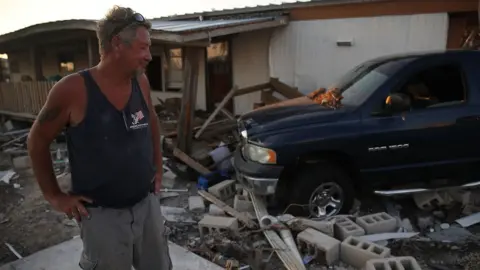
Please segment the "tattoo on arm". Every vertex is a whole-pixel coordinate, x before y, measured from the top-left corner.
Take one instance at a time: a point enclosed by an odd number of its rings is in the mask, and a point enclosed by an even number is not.
[[[61,112],[61,108],[59,107],[54,107],[52,108],[46,108],[39,113],[38,118],[37,118],[40,124],[53,121],[59,116]]]

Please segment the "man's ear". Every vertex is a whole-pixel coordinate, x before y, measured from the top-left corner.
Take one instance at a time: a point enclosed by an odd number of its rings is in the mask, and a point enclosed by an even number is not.
[[[122,43],[119,36],[117,35],[113,37],[111,41],[111,46],[113,51],[117,51],[117,50],[121,48],[119,47],[123,44]]]

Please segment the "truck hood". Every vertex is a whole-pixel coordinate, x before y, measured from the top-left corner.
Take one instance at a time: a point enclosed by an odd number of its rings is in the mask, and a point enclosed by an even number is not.
[[[241,116],[240,120],[247,130],[249,136],[265,132],[289,128],[311,124],[315,124],[334,121],[340,118],[348,110],[345,108],[333,109],[316,103],[306,96],[280,102],[262,107],[245,114]]]

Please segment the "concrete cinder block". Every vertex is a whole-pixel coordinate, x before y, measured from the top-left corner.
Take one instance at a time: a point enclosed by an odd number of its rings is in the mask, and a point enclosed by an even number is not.
[[[234,197],[236,193],[236,184],[235,180],[225,180],[209,188],[208,191],[210,193],[217,197],[219,199],[225,202],[225,201]]]
[[[341,243],[340,257],[343,262],[351,265],[359,269],[365,266],[367,261],[373,259],[380,259],[385,258],[390,256],[391,252],[389,248],[378,245],[367,241],[363,241],[356,237],[350,236]]]
[[[365,235],[365,230],[357,224],[350,219],[346,217],[337,217],[339,218],[335,218],[334,233],[335,237],[340,240],[344,240],[350,236],[361,236]]]
[[[472,192],[467,190],[453,190],[448,192],[449,196],[455,201],[462,203],[462,205],[468,205],[471,201],[471,199],[476,197],[477,196],[472,196]]]
[[[189,209],[191,212],[198,213],[204,213],[205,211],[205,203],[202,197],[200,196],[190,196],[188,200],[189,204]]]
[[[209,215],[216,216],[226,216],[226,214],[221,208],[214,204],[210,204],[209,206],[209,210],[208,211]]]
[[[413,195],[414,200],[417,206],[418,207],[423,210],[430,210],[437,206],[445,205],[451,202],[453,200],[452,199],[448,193],[443,193],[442,195],[437,192],[433,191],[434,192],[427,192],[417,193]]]
[[[416,259],[410,256],[403,257],[395,257],[380,259],[372,259],[366,262],[365,270],[421,270],[420,266]]]
[[[241,195],[237,195],[239,194],[235,195],[233,205],[234,209],[240,212],[250,212],[250,213],[254,212],[254,207],[252,202],[248,200],[248,197]]]
[[[340,246],[341,242],[336,239],[329,236],[311,228],[306,229],[297,235],[297,241],[298,247],[301,252],[305,252],[315,257],[316,261],[322,264],[332,265],[339,260],[340,256]]]
[[[384,212],[380,212],[382,213],[377,213],[369,215],[364,216],[357,218],[356,223],[364,229],[366,234],[373,234],[390,232],[394,232],[397,228],[397,221],[394,217]]]
[[[236,194],[241,195],[242,195],[243,191],[244,190],[243,185],[237,183],[235,186],[236,192]]]
[[[238,221],[236,218],[205,215],[202,220],[198,223],[201,237],[207,234],[218,232],[222,233],[227,232],[231,232],[235,233],[238,229]]]
[[[21,170],[31,168],[31,160],[29,156],[21,156],[13,158],[12,163],[13,161],[13,168],[16,170]]]

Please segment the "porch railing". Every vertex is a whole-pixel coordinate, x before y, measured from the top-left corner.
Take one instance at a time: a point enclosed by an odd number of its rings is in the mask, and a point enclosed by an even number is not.
[[[22,82],[0,83],[0,110],[15,113],[23,113],[35,115],[38,114],[46,100],[48,92],[56,82],[44,81],[33,81],[31,82]]]

